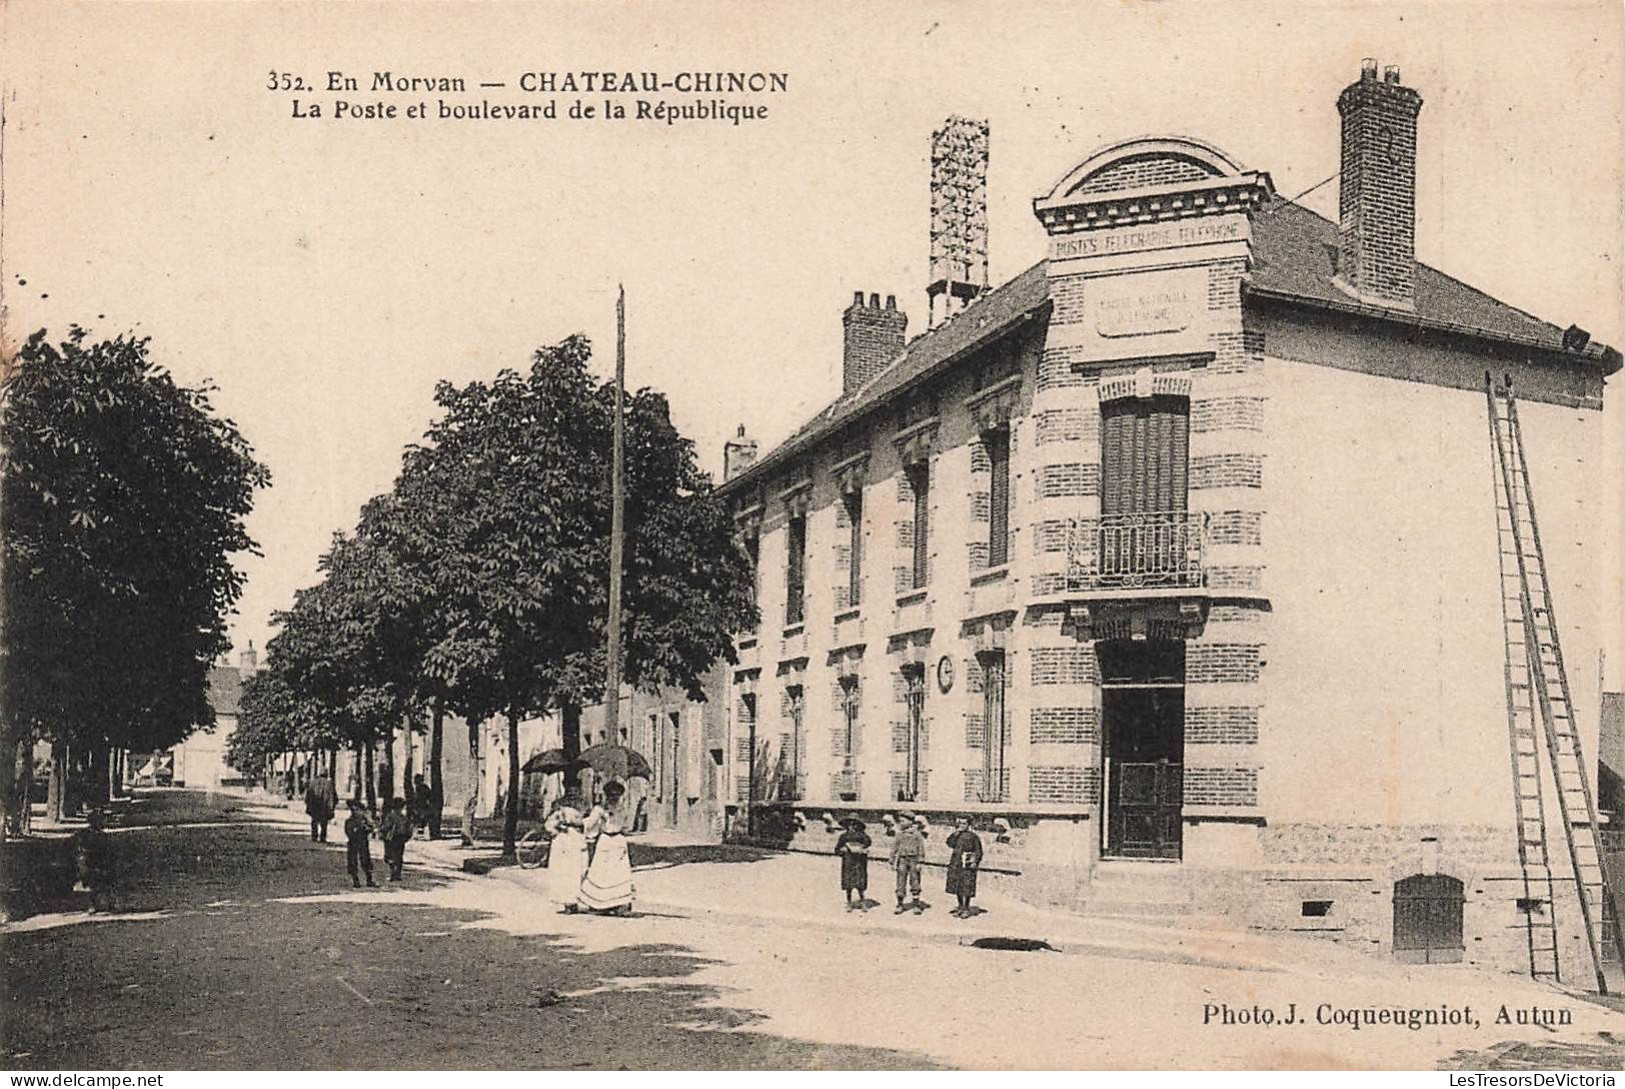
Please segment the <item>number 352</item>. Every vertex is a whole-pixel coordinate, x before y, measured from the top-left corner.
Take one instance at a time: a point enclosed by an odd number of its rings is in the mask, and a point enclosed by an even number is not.
[[[266,89],[272,91],[305,91],[309,89],[301,77],[290,73],[273,71],[269,73]]]

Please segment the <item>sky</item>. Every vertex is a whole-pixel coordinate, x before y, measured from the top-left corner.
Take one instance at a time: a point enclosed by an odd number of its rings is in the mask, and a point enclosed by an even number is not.
[[[593,338],[600,374],[612,369],[615,285],[628,290],[628,384],[662,389],[707,469],[720,471],[722,443],[741,422],[767,449],[838,393],[842,312],[856,290],[897,295],[915,334],[925,325],[929,132],[953,112],[990,121],[989,223],[991,279],[1005,281],[1042,257],[1044,237],[1030,204],[1100,144],[1150,132],[1192,135],[1271,175],[1279,192],[1335,216],[1339,93],[1372,55],[1419,91],[1418,257],[1544,319],[1623,345],[1621,17],[1618,4],[1375,3],[721,4],[78,4],[13,0],[0,9],[0,184],[0,329],[9,342],[78,323],[100,338],[134,330],[183,383],[215,382],[217,406],[237,423],[275,477],[249,521],[264,556],[238,558],[249,580],[231,630],[238,648],[265,644],[271,615],[308,583],[333,532],[352,528],[362,502],[391,487],[403,449],[430,425],[435,382],[481,380],[578,330]],[[518,91],[522,73],[606,70],[786,72],[785,93],[724,96],[769,110],[754,122],[368,120],[330,117],[332,101],[540,103],[553,96]],[[370,94],[372,72],[504,82],[508,87],[456,96]],[[1597,486],[1622,491],[1619,377],[1609,389],[1613,475]],[[330,69],[358,76],[361,91],[336,96],[323,90]],[[269,91],[272,72],[302,77],[313,93]],[[294,98],[329,115],[295,119]]]

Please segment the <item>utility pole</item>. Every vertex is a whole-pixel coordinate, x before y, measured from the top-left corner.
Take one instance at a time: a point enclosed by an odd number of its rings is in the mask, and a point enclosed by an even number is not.
[[[610,558],[609,605],[604,726],[606,740],[611,743],[619,743],[619,692],[621,681],[621,612],[624,518],[623,460],[625,345],[625,291],[621,285],[617,300],[616,368],[614,398],[612,473],[612,516]]]

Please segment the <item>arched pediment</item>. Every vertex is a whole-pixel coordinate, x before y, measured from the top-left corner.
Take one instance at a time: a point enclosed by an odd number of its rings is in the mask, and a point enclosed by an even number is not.
[[[1089,197],[1095,194],[1132,191],[1203,182],[1242,175],[1244,168],[1214,146],[1189,137],[1162,136],[1158,137],[1140,137],[1111,144],[1094,152],[1064,177],[1040,201],[1044,203]]]

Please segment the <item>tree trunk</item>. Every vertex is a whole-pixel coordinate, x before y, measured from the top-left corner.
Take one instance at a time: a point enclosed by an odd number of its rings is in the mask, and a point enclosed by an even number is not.
[[[61,822],[67,808],[65,801],[68,753],[68,747],[65,741],[54,739],[51,743],[50,774],[47,796],[46,817],[48,822]]]
[[[127,750],[121,747],[113,749],[109,772],[109,789],[111,798],[121,798],[124,794],[124,773]]]
[[[414,799],[413,783],[414,765],[414,714],[409,712],[403,727],[403,764],[400,780],[402,787],[402,795],[409,800]]]
[[[376,812],[377,805],[376,782],[375,778],[376,770],[376,742],[368,740],[365,750],[365,776],[366,805],[369,811]]]
[[[392,724],[386,729],[378,759],[378,780],[385,800],[395,797],[394,752],[395,729]]]
[[[442,770],[444,713],[441,701],[438,697],[433,702],[431,735],[428,774],[431,791],[431,804],[429,826],[430,839],[440,836],[444,801]]]
[[[25,732],[16,737],[10,768],[12,782],[11,807],[7,812],[8,830],[18,835],[28,834],[31,826],[31,800],[33,777],[32,738]]]
[[[519,705],[516,701],[511,703],[508,713],[508,780],[505,802],[503,853],[505,857],[513,857],[516,852],[517,828],[519,813],[519,730],[520,712]]]
[[[95,744],[87,750],[86,804],[92,807],[105,805],[109,799],[109,794],[111,755],[111,745]]]
[[[581,753],[581,706],[576,703],[566,703],[561,710],[562,744],[566,759],[572,763],[564,772],[564,782],[566,793],[575,793],[580,789],[580,770],[573,766],[573,762]]]
[[[351,778],[351,799],[359,803],[364,799],[364,769],[365,763],[362,744],[358,742],[354,745]]]

